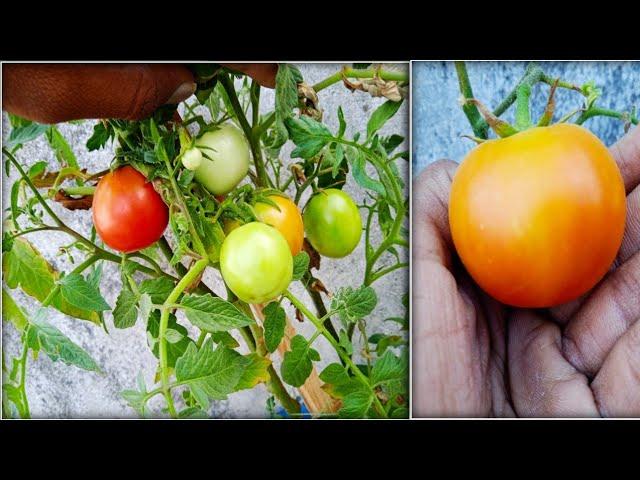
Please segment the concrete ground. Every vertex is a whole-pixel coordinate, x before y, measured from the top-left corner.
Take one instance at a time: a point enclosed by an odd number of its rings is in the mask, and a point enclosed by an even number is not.
[[[426,165],[439,159],[447,158],[460,162],[475,144],[468,139],[459,137],[464,134],[473,134],[458,102],[460,96],[454,64],[450,62],[414,62],[412,84],[412,148],[413,176],[417,175]],[[541,62],[540,64],[549,75],[580,85],[592,80],[604,91],[598,103],[602,107],[625,111],[635,106],[640,109],[640,62]],[[510,92],[522,75],[526,66],[525,62],[466,62],[475,97],[489,107],[494,108]],[[601,138],[609,146],[623,135],[623,122],[610,118],[599,117],[588,120],[585,125]],[[556,98],[556,120],[562,115],[580,106],[582,97],[579,93],[559,89]],[[546,85],[537,85],[532,96],[532,118],[538,119],[544,108],[549,89]],[[512,107],[504,118],[512,121],[514,108]]]
[[[51,361],[45,354],[28,363],[27,393],[33,418],[117,418],[136,417],[135,413],[120,396],[121,390],[135,388],[137,374],[141,372],[148,385],[152,385],[157,362],[147,347],[144,325],[140,321],[132,329],[120,330],[113,328],[111,314],[106,315],[109,334],[96,325],[70,318],[56,312],[48,320],[90,353],[103,370],[103,374],[92,373]],[[337,108],[341,105],[348,124],[347,135],[366,130],[366,123],[373,110],[385,100],[360,92],[351,93],[339,83],[319,93],[325,121],[334,132],[338,129]],[[399,270],[385,277],[374,285],[379,298],[378,305],[369,320],[369,331],[395,332],[395,324],[382,321],[388,317],[403,315],[401,296],[408,291],[408,270]],[[364,271],[363,241],[348,258],[341,260],[324,259],[317,276],[333,291],[342,286],[360,286]],[[226,401],[214,402],[211,411],[214,417],[264,418],[268,393],[262,384],[252,390],[232,394]],[[85,144],[93,129],[93,120],[77,125],[61,125],[60,129],[69,142],[81,165],[94,172],[108,167],[113,155],[112,147],[90,153],[86,151]],[[58,253],[58,247],[69,243],[69,238],[62,234],[48,232],[31,234],[29,239],[57,269],[69,271],[70,263]],[[26,145],[19,153],[19,159],[28,165],[44,159],[55,166],[55,159],[45,140],[41,138]],[[105,263],[101,292],[112,307],[120,289],[117,265]],[[338,71],[340,64],[298,64],[306,82],[312,84]],[[91,227],[91,212],[79,211],[71,212],[54,205],[55,212],[75,229],[87,233]],[[382,134],[398,133],[408,137],[408,101],[405,102],[394,119],[383,128]],[[19,352],[19,337],[13,326],[3,322],[2,345],[7,359]],[[321,337],[314,346],[319,349],[323,360],[315,364],[319,370],[337,359],[330,347]],[[17,290],[11,294],[27,312],[34,313],[39,304]],[[351,179],[345,189],[360,203],[364,198],[363,192]],[[204,278],[216,292],[223,292],[223,284],[211,272]],[[15,178],[14,174],[9,180],[3,176],[3,208],[7,207],[10,186]],[[262,108],[266,111],[273,109],[273,91],[263,91]],[[298,331],[309,338],[314,328],[306,322],[302,324],[295,322]],[[294,293],[310,305],[310,301],[298,282],[293,288]],[[161,397],[150,404],[157,413],[162,406]],[[10,128],[4,115],[3,139],[7,138]],[[400,173],[407,179],[408,167],[405,163]],[[408,150],[408,138],[400,148]],[[406,64],[395,68],[409,69]],[[375,243],[380,235],[373,235]]]

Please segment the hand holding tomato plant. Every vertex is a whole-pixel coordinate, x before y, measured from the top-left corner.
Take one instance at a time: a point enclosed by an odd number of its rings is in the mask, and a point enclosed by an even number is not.
[[[604,177],[602,194],[596,202],[586,195],[559,208],[545,210],[532,222],[572,222],[581,208],[594,208],[589,216],[581,217],[582,235],[566,246],[562,239],[568,230],[557,229],[550,238],[540,231],[534,237],[516,236],[514,264],[526,257],[525,239],[556,238],[556,244],[549,243],[547,256],[542,251],[529,267],[533,272],[545,272],[546,278],[538,278],[522,294],[531,299],[542,299],[538,309],[515,308],[495,300],[474,281],[470,273],[485,281],[485,288],[495,294],[502,270],[495,269],[486,278],[476,263],[500,254],[481,238],[476,239],[485,256],[462,263],[454,245],[450,204],[453,199],[452,183],[459,168],[454,162],[444,161],[430,165],[414,182],[414,284],[421,287],[414,289],[414,414],[418,416],[640,416],[640,386],[637,373],[640,368],[640,247],[640,131],[636,126],[610,150],[621,175],[619,188],[625,191],[626,226],[621,244],[618,239],[620,213],[610,213],[607,219],[598,218],[598,204],[604,211],[617,199],[618,175]],[[601,240],[621,245],[604,264],[610,270],[599,283],[575,300],[558,305],[543,298],[546,292],[562,292],[570,278],[590,282],[590,267],[603,263],[596,252],[575,264],[572,272],[558,253],[570,257],[584,247],[594,248]],[[536,66],[529,67],[522,82],[514,91],[521,90],[520,99],[529,95],[533,71],[538,81],[587,93],[584,110],[575,112],[577,124],[599,113],[637,123],[635,116],[600,109],[589,95],[591,85],[581,88],[547,78]],[[477,140],[483,143],[490,123],[505,133],[509,126],[497,117],[507,108],[503,105],[484,120],[480,112],[467,109]],[[538,197],[542,192],[520,188],[519,195],[502,204],[494,203],[494,212],[499,217]],[[595,180],[579,155],[564,179],[568,191],[582,179]],[[465,96],[473,98],[464,65],[457,65]],[[575,131],[562,123],[572,116],[565,116],[552,132],[559,135]],[[535,148],[529,143],[527,151],[511,151],[511,159],[516,163]],[[537,165],[521,167],[520,173],[542,168],[549,157],[539,157]],[[482,165],[481,171],[490,177],[500,158],[495,163]],[[503,294],[508,298],[514,279],[504,287]],[[600,229],[589,230],[594,219],[600,221]],[[518,230],[526,232],[528,223],[523,219]],[[520,100],[520,111],[525,113],[527,100]],[[519,102],[517,92],[509,102]],[[515,131],[504,137],[515,139]],[[502,271],[511,275],[508,264]],[[577,146],[567,152],[575,155]],[[558,180],[547,178],[550,185]],[[477,248],[471,243],[463,248]]]
[[[366,417],[407,417],[408,407],[406,338],[408,319],[406,311],[389,320],[400,324],[397,333],[369,332],[368,320],[378,300],[374,285],[382,276],[406,268],[408,198],[396,163],[408,161],[407,152],[396,152],[403,139],[400,135],[381,136],[379,130],[397,112],[406,90],[407,74],[377,67],[345,68],[313,86],[306,84],[296,67],[282,64],[277,71],[274,111],[260,114],[261,82],[245,78],[238,88],[235,71],[214,64],[190,66],[197,85],[194,96],[182,104],[179,118],[174,105],[163,106],[143,120],[104,119],[97,123],[86,147],[92,152],[113,141],[116,148],[110,171],[87,172],[79,168],[74,154],[56,125],[43,125],[10,114],[13,129],[3,150],[7,171],[17,171],[21,178],[13,184],[3,239],[4,262],[3,319],[11,322],[22,334],[22,354],[3,364],[3,413],[8,416],[30,417],[25,385],[30,352],[41,352],[53,359],[90,371],[102,371],[97,361],[47,320],[49,307],[107,330],[128,328],[142,321],[146,326],[148,346],[159,363],[151,386],[140,375],[121,395],[142,416],[160,414],[149,410],[148,400],[162,395],[168,416],[182,418],[207,416],[211,402],[262,383],[270,390],[269,410],[279,403],[291,416],[301,413],[294,389],[298,389],[315,416]],[[347,123],[340,108],[337,133],[325,126],[318,93],[342,80],[348,88],[388,97],[366,122],[366,131],[346,137]],[[322,216],[322,209],[306,215],[307,205],[331,194],[347,199],[347,216],[360,230],[332,225],[333,242],[325,237],[317,252],[303,237]],[[65,232],[73,242],[62,247],[74,265],[70,272],[57,272],[27,239],[28,235],[48,231]],[[360,284],[331,286],[330,279],[315,277],[323,256],[336,252],[363,265],[364,275]],[[44,134],[57,155],[61,169],[20,157],[20,146]],[[73,229],[50,207],[54,201],[69,209],[93,209],[94,227],[89,233]],[[103,262],[119,264],[122,287],[113,306],[104,299],[100,289]],[[334,351],[332,362],[317,375],[314,364],[322,358],[313,343],[323,336]],[[18,287],[42,304],[35,312],[25,311],[9,294]],[[290,305],[300,321],[309,322],[315,332],[308,337],[297,333],[284,312]],[[350,177],[367,195],[359,206],[341,189]],[[308,306],[292,292],[292,282],[300,282],[313,304]],[[227,291],[216,291],[204,280],[212,273],[222,279]],[[351,252],[363,240],[364,258]],[[283,356],[280,368],[272,361],[279,351]],[[285,154],[287,141],[295,146],[288,159]]]

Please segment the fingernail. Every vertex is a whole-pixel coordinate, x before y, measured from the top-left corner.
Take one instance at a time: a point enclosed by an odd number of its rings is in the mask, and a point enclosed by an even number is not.
[[[185,82],[180,85],[173,93],[165,103],[166,104],[176,104],[181,102],[185,100],[191,96],[195,92],[197,85],[193,82]]]

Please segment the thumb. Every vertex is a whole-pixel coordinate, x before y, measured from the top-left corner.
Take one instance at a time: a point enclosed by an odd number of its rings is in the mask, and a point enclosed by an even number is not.
[[[56,123],[70,120],[90,118],[111,118],[133,120],[149,117],[161,105],[178,103],[187,98],[195,91],[196,85],[189,70],[182,65],[161,64],[5,64],[3,68],[2,87],[3,109],[28,119],[44,123]]]

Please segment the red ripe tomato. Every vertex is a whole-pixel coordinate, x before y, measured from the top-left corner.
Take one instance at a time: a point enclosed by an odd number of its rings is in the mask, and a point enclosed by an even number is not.
[[[98,184],[94,195],[92,207],[93,211],[93,221],[97,232],[106,245],[121,252],[133,252],[147,247],[156,242],[162,235],[168,223],[168,208],[160,196],[142,174],[130,166],[125,166],[105,175]]]
[[[457,170],[451,186],[449,209],[449,219],[453,241],[461,260],[472,277],[485,291],[503,303],[520,307],[548,307],[568,302],[587,292],[605,275],[612,263],[622,242],[626,213],[624,184],[619,170],[610,152],[598,138],[583,127],[570,124],[559,124],[548,127],[533,128],[503,139],[486,141],[470,152]]]

